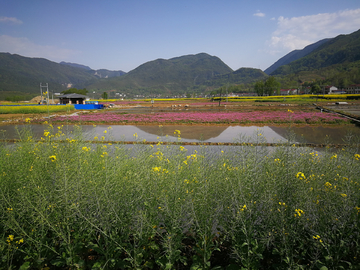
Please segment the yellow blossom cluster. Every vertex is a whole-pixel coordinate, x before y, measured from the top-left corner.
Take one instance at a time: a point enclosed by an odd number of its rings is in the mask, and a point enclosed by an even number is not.
[[[14,235],[9,235],[6,240],[6,243],[7,241],[10,246],[11,244],[14,240]],[[22,239],[15,241],[16,244],[21,244],[25,241]]]
[[[297,178],[301,180],[307,179],[306,178],[305,176],[304,173],[300,172],[299,171],[296,175]]]
[[[324,242],[322,241],[320,236],[318,235],[317,235],[312,237],[314,238],[312,239],[319,240],[320,243]]]
[[[305,212],[303,210],[299,209],[295,209],[296,214],[293,215],[296,217],[298,216],[299,217],[302,217],[300,216],[305,214]]]

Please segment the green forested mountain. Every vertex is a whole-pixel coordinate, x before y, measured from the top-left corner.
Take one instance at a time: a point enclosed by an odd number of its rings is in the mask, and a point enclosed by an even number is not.
[[[289,53],[283,57],[281,58],[263,72],[269,75],[270,74],[274,71],[281,66],[286,65],[303,57],[307,55],[326,42],[330,40],[331,39],[324,39],[307,46],[305,48],[301,50],[294,50]]]
[[[271,73],[271,75],[283,75],[281,76],[297,73],[304,71],[314,71],[326,68],[337,65],[346,65],[355,62],[360,61],[360,30],[348,35],[340,35],[326,42],[313,51],[309,54],[301,58],[286,65],[281,66]]]
[[[88,66],[87,66],[75,63],[67,62],[62,61],[61,63],[60,61],[60,64],[65,65],[71,66],[84,69],[87,70],[93,70]]]
[[[89,73],[96,76],[100,78],[107,78],[119,76],[126,74],[126,72],[119,70],[115,71],[104,69],[102,69],[94,70],[87,66],[79,64],[66,62],[63,61],[59,64],[71,66],[84,69],[88,71],[89,71]]]
[[[32,95],[38,95],[40,83],[49,83],[49,89],[53,92],[61,92],[69,87],[86,88],[91,92],[95,91],[100,94],[105,91],[119,92],[132,96],[138,94],[144,95],[159,94],[172,96],[177,94],[208,93],[224,85],[228,90],[232,87],[238,91],[253,91],[253,82],[266,79],[268,75],[260,70],[252,68],[241,68],[234,71],[217,57],[202,53],[177,57],[169,59],[159,59],[145,63],[126,74],[122,75],[122,71],[93,70],[88,67],[77,64],[65,63],[61,64],[40,58],[30,58],[8,53],[0,53],[0,101],[7,97],[17,95],[27,99]],[[306,82],[315,82],[322,85],[331,84],[341,87],[346,87],[350,84],[360,84],[360,30],[348,35],[343,35],[324,41],[320,41],[309,46],[303,50],[288,54],[274,64],[288,63],[279,67],[270,74],[280,82],[282,88],[296,88]],[[306,55],[296,60],[292,59]]]
[[[234,85],[243,84],[247,84],[252,83],[256,81],[264,79],[268,77],[268,75],[259,69],[251,68],[241,68],[233,72],[221,75],[216,76],[216,77],[209,81],[205,82],[206,85],[210,86],[219,87],[226,84],[236,84]]]
[[[189,55],[173,58],[167,60],[163,59],[159,59],[145,63],[124,75],[120,77],[110,78],[105,80],[101,80],[93,84],[88,86],[89,89],[106,90],[116,89],[121,92],[128,92],[142,94],[147,93],[170,94],[183,93],[190,89],[202,86],[205,82],[210,80],[221,74],[231,73],[232,69],[225,64],[217,57],[204,53],[193,55]]]
[[[87,84],[97,81],[99,79],[84,69],[63,65],[41,58],[34,58],[24,57],[19,55],[6,53],[0,53],[0,100],[10,95],[39,95],[40,87],[40,83],[49,83],[49,89],[54,92],[59,92],[66,89],[70,83],[74,87],[83,88]]]

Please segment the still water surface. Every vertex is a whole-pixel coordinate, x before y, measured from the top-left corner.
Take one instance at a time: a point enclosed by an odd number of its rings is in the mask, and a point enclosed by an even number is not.
[[[291,137],[291,141],[303,143],[329,143],[340,144],[344,143],[344,139],[350,135],[354,137],[360,137],[360,128],[356,126],[340,126],[336,127],[318,126],[289,127],[264,126],[265,127],[251,126],[230,126],[192,125],[188,126],[182,125],[161,126],[151,125],[113,125],[110,130],[108,125],[98,125],[96,126],[88,125],[81,126],[84,139],[91,140],[96,136],[100,137],[104,136],[105,140],[122,141],[134,141],[138,140],[157,141],[178,141],[178,131],[180,131],[181,141],[186,142],[213,142],[217,143],[234,142],[234,141],[241,142],[245,139],[248,141],[255,141],[259,139],[258,134],[265,138],[268,143],[275,143],[285,141]],[[28,125],[24,126],[4,125],[0,127],[0,134],[2,139],[19,139],[19,133],[26,128],[30,128],[35,139],[39,139],[44,135],[44,130],[49,129],[48,125]],[[64,133],[70,133],[74,130],[74,126],[70,125],[66,126],[64,125],[62,129]],[[57,132],[59,126],[54,125],[54,132]],[[106,134],[103,132],[107,130]]]

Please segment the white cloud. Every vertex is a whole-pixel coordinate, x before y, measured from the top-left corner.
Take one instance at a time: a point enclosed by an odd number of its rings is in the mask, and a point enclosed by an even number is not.
[[[301,49],[308,45],[325,38],[331,38],[341,34],[348,34],[357,30],[360,28],[360,9],[356,9],[354,10],[346,10],[333,13],[320,13],[320,14],[289,18],[279,17],[277,22],[278,26],[276,31],[272,35],[271,39],[269,43],[272,48],[278,50],[280,49],[290,51],[296,49]]]
[[[265,17],[265,14],[261,12],[258,10],[257,13],[253,14],[253,16],[260,17]]]
[[[82,52],[72,50],[59,48],[54,46],[43,45],[39,45],[34,43],[28,39],[23,37],[19,38],[5,35],[0,35],[0,52],[6,52],[14,54],[17,54],[28,57],[39,57],[44,58],[55,61],[61,61],[69,59],[74,55],[80,54]]]
[[[0,22],[5,23],[20,24],[24,23],[20,20],[14,17],[8,17],[0,16]]]

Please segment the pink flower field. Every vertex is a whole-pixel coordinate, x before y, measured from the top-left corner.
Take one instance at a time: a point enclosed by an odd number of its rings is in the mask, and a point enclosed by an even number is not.
[[[254,112],[188,112],[166,113],[144,114],[128,114],[106,113],[96,113],[76,116],[62,117],[54,117],[52,121],[59,122],[67,121],[76,123],[81,122],[95,123],[130,124],[136,123],[155,124],[208,124],[250,124],[255,123],[278,124],[288,123],[305,124],[329,124],[348,123],[351,121],[333,114],[317,112],[297,112],[275,111],[270,111],[266,112],[262,111],[256,111]]]

